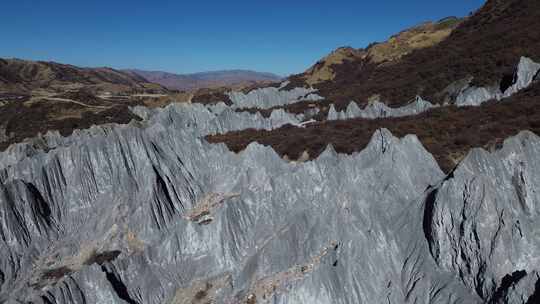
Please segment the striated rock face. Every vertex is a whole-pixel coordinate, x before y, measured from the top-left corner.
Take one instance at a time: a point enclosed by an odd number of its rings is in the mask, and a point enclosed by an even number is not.
[[[331,105],[328,115],[328,120],[342,120],[358,118],[372,119],[392,117],[401,117],[420,114],[421,113],[438,106],[439,105],[434,105],[418,96],[415,101],[402,107],[394,108],[389,107],[385,104],[379,101],[378,100],[368,104],[364,109],[360,109],[355,102],[351,102],[345,111],[341,112],[336,111],[335,107]]]
[[[254,143],[238,154],[230,153],[224,145],[212,145],[201,139],[204,135],[244,128],[271,128],[293,118],[279,111],[267,119],[248,113],[235,113],[225,105],[208,106],[172,105],[162,110],[133,109],[145,121],[125,126],[97,126],[64,139],[53,132],[31,143],[14,146],[0,155],[0,303],[14,303],[382,303],[526,303],[538,298],[538,241],[537,231],[540,139],[528,131],[506,141],[502,150],[492,153],[476,149],[446,178],[433,158],[413,134],[400,139],[384,129],[375,132],[366,150],[352,155],[339,155],[330,147],[314,161],[293,164],[282,159],[270,148]]]
[[[273,110],[269,118],[265,118],[259,113],[253,114],[245,112],[237,112],[223,103],[207,106],[199,104],[186,104],[180,103],[170,105],[162,109],[153,109],[139,106],[132,108],[132,112],[146,121],[145,125],[157,124],[169,128],[175,128],[187,130],[195,136],[204,136],[249,128],[261,130],[271,130],[287,124],[300,125],[305,115],[301,114],[297,115],[287,113],[283,109]],[[112,132],[111,125],[103,127],[93,127],[87,130],[76,130],[73,137],[63,137],[57,132],[51,131],[42,136],[30,140],[24,143],[13,145],[0,155],[0,168],[15,163],[28,156],[34,155],[48,150],[71,145],[74,139],[81,136],[88,137],[102,136]],[[128,128],[139,126],[138,122],[133,122],[128,125]],[[114,129],[122,129],[127,127],[118,126]]]

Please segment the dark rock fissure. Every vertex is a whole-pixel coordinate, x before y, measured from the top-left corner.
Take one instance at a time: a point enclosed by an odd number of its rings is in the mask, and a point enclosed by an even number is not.
[[[166,183],[161,176],[159,172],[154,165],[153,168],[156,178],[155,184],[156,188],[154,195],[152,207],[152,215],[154,220],[159,230],[165,227],[167,222],[171,219],[175,212],[174,204],[168,190]],[[163,199],[166,202],[162,202]]]
[[[51,217],[51,213],[52,213],[48,203],[45,200],[39,191],[33,184],[29,183],[25,183],[31,195],[35,202],[35,206],[37,212],[41,218],[43,218],[47,225],[48,226],[50,227],[52,222]]]
[[[483,287],[485,282],[485,277],[486,265],[484,262],[479,268],[477,275],[476,273],[475,282],[475,290],[477,293],[481,298],[485,298],[484,291]],[[470,262],[467,261],[467,268],[470,273],[471,271]]]
[[[156,184],[158,187],[158,192],[160,192],[165,196],[167,205],[167,212],[171,215],[173,214],[175,209],[173,201],[168,190],[166,182],[163,179],[159,173],[159,172],[155,166],[153,166],[154,171],[156,175]]]
[[[54,304],[45,296],[41,296],[41,298],[43,301],[43,303],[48,304]]]
[[[434,240],[432,228],[432,221],[434,214],[435,203],[437,197],[438,189],[433,189],[427,196],[425,200],[424,210],[423,223],[423,228],[424,234],[429,246],[430,252],[433,258],[437,259],[438,253],[434,252]]]
[[[113,289],[119,298],[125,301],[130,304],[140,304],[130,296],[127,287],[112,271],[108,270],[105,266],[101,266],[101,270],[106,274],[106,277],[109,282],[113,288]]]
[[[177,201],[180,203],[180,207],[183,209],[185,208],[179,195],[175,187],[171,187],[173,192],[175,196]],[[165,176],[169,185],[174,185],[174,184],[168,176]],[[188,185],[190,185],[189,184],[188,180],[184,178],[184,179]]]
[[[504,92],[516,82],[517,76],[516,72],[515,72],[511,74],[504,74],[502,79],[500,83],[500,91],[503,92]]]
[[[519,270],[521,271],[516,271],[503,277],[501,284],[497,289],[493,295],[489,303],[497,303],[507,295],[509,288],[518,283],[521,279],[527,275],[527,272],[524,270]]]
[[[533,293],[528,299],[526,303],[527,304],[533,304],[540,303],[540,277],[535,284],[535,289]]]
[[[533,81],[540,81],[540,69],[533,78]]]

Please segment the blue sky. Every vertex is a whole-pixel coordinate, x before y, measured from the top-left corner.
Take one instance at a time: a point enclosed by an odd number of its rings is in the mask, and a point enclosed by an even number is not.
[[[116,68],[135,68],[183,73],[238,68],[272,72],[282,75],[301,72],[335,48],[341,46],[364,47],[371,42],[384,40],[394,33],[427,20],[437,20],[447,16],[464,16],[480,7],[485,0],[453,0],[365,1],[353,0],[313,1],[289,0],[212,1],[204,0],[193,1],[55,0],[5,0],[0,7],[0,57],[12,57],[36,60],[50,60],[82,66],[110,66]]]

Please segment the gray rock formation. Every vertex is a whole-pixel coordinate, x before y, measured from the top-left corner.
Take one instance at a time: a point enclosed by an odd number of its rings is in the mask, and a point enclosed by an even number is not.
[[[478,303],[533,303],[540,296],[538,231],[540,170],[540,138],[526,131],[506,141],[502,149],[492,153],[476,149],[447,177],[414,135],[398,139],[385,129],[377,131],[363,152],[341,156],[330,147],[316,159],[302,164],[283,161],[271,148],[254,143],[238,154],[231,153],[224,144],[212,145],[202,139],[203,135],[251,127],[269,129],[293,118],[278,110],[268,119],[248,113],[238,113],[226,106],[172,105],[162,110],[132,109],[145,120],[124,126],[112,125],[93,127],[64,138],[52,132],[31,143],[16,145],[0,155],[0,303],[72,304],[77,303]]]
[[[535,62],[529,58],[523,56],[520,60],[515,77],[514,82],[510,87],[505,90],[503,94],[503,98],[509,97],[523,89],[527,88],[533,81],[538,74],[540,70],[540,64]]]
[[[331,105],[328,115],[328,120],[343,120],[357,118],[372,119],[394,117],[401,117],[419,114],[430,109],[438,106],[439,105],[434,105],[418,96],[413,102],[402,107],[394,108],[389,107],[385,104],[377,100],[370,103],[363,109],[360,109],[354,101],[351,102],[345,111],[340,112],[335,109],[334,105]]]
[[[204,136],[212,134],[216,134],[245,129],[271,130],[282,126],[286,124],[297,125],[301,122],[304,117],[303,115],[290,114],[282,109],[273,110],[269,118],[264,118],[260,113],[238,112],[222,103],[212,106],[206,106],[199,104],[190,104],[179,103],[170,105],[162,109],[151,109],[143,107],[136,107],[132,109],[132,112],[144,119],[148,125],[159,124],[169,126],[173,125],[177,128],[189,129],[198,136]]]
[[[511,292],[511,297],[525,299],[533,293],[538,276],[540,249],[540,237],[538,230],[540,194],[538,190],[540,183],[540,168],[538,162],[532,160],[540,157],[540,139],[532,133],[524,132],[519,135],[506,141],[503,148],[499,151],[491,153],[478,149],[472,151],[454,172],[429,194],[426,203],[425,233],[429,242],[431,253],[440,268],[459,274],[460,280],[484,299],[496,302]],[[504,300],[500,303],[526,303],[516,300],[508,302]],[[510,289],[521,284],[520,288]]]
[[[310,88],[311,89],[301,88],[296,88],[289,90],[285,90],[281,87],[279,88],[269,87],[253,90],[246,94],[242,92],[230,92],[228,95],[232,102],[234,108],[257,108],[264,109],[291,104],[301,101],[309,100],[310,101],[316,101],[324,99],[315,93],[317,90]]]
[[[133,107],[132,112],[143,119],[143,123],[132,122],[127,126],[106,126],[94,127],[87,130],[74,130],[74,136],[68,137],[63,137],[56,131],[50,131],[44,135],[29,140],[25,142],[10,146],[6,151],[0,153],[0,168],[13,164],[27,157],[60,147],[71,146],[73,138],[101,136],[111,132],[110,128],[119,128],[142,126],[158,124],[168,128],[173,127],[188,130],[195,136],[203,136],[250,128],[264,130],[271,130],[287,124],[300,126],[307,116],[302,114],[296,115],[288,113],[282,109],[274,110],[268,118],[263,117],[260,113],[253,114],[246,112],[238,112],[222,103],[216,105],[206,106],[199,104],[189,104],[179,103],[170,105],[164,108],[151,109],[143,107]]]
[[[480,106],[481,104],[490,100],[499,100],[503,97],[498,86],[490,87],[482,87],[466,86],[457,97],[455,102],[456,106],[460,107],[467,106]]]
[[[520,61],[517,68],[512,85],[507,88],[502,93],[500,86],[486,87],[479,87],[470,86],[470,82],[460,91],[454,103],[458,106],[478,106],[487,101],[492,100],[500,100],[509,97],[523,89],[527,88],[533,81],[533,80],[540,70],[540,64],[526,57],[521,57]]]

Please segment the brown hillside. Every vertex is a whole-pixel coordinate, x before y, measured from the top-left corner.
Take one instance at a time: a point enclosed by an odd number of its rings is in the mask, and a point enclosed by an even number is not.
[[[351,99],[364,104],[371,95],[380,94],[383,100],[393,105],[403,104],[418,95],[435,102],[443,102],[446,97],[444,90],[452,83],[472,76],[476,85],[490,85],[497,84],[506,76],[511,75],[521,56],[527,56],[540,63],[540,31],[534,30],[540,27],[540,1],[534,0],[489,0],[481,9],[461,23],[446,39],[430,47],[414,50],[394,64],[376,63],[367,58],[355,58],[331,66],[335,76],[332,81],[325,81],[314,86],[320,89],[322,95],[333,101],[337,102],[340,109],[347,105]],[[291,77],[292,86],[307,85],[305,81],[306,75],[302,74]]]
[[[74,66],[52,62],[32,61],[13,59],[2,59],[0,62],[0,92],[11,92],[15,93],[28,92],[39,89],[58,92],[79,89],[84,87],[95,92],[109,91],[114,93],[132,91],[146,92],[151,90],[162,92],[166,91],[163,87],[148,83],[144,78],[119,71],[109,68],[82,68]]]
[[[449,17],[437,22],[427,22],[403,31],[398,34],[391,37],[388,41],[381,43],[374,43],[366,49],[356,49],[349,47],[338,48],[326,57],[322,59],[309,69],[300,77],[308,84],[312,86],[325,81],[333,81],[336,77],[336,71],[334,71],[334,66],[345,64],[350,61],[359,61],[367,63],[379,64],[384,63],[386,64],[398,62],[402,57],[410,53],[414,50],[430,47],[442,41],[461,23],[463,19],[453,17]]]

